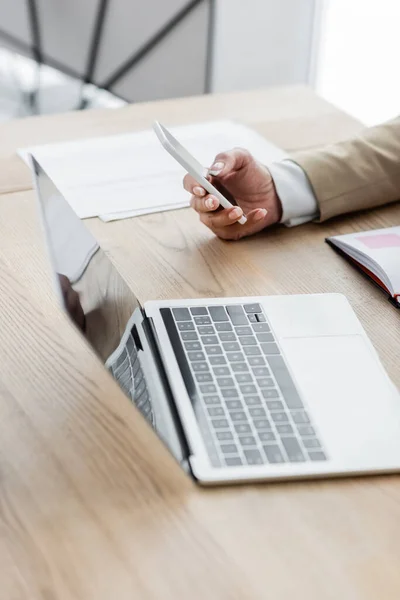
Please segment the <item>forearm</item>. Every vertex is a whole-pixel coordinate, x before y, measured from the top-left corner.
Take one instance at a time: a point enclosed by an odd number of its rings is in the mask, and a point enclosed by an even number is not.
[[[323,221],[340,214],[380,206],[400,199],[400,117],[385,124],[365,130],[363,134],[351,140],[328,146],[322,149],[295,154],[292,158],[306,173],[318,204],[319,219]]]

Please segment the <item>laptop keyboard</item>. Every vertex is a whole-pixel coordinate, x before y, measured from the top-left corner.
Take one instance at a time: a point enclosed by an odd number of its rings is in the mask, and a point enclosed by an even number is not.
[[[228,467],[326,460],[326,456],[311,419],[298,393],[280,349],[259,303],[239,305],[182,307],[162,310],[172,314],[176,330],[175,343],[179,337],[194,386],[190,393],[197,418],[213,467]]]

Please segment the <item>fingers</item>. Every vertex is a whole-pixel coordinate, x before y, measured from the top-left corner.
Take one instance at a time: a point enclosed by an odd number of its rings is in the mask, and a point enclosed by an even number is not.
[[[192,195],[190,203],[191,207],[195,209],[199,213],[205,213],[214,211],[219,208],[219,202],[214,196],[208,195],[204,197],[200,197],[195,195]]]
[[[209,213],[201,213],[200,220],[214,232],[220,238],[226,240],[237,240],[242,238],[259,232],[269,225],[271,218],[265,209],[256,209],[250,212],[246,216],[248,221],[243,225],[239,224],[238,221],[243,213],[238,206],[233,209],[226,209],[217,214]]]
[[[233,148],[235,149],[220,153],[215,157],[213,165],[209,169],[209,175],[217,177],[221,179],[245,167],[253,160],[252,156],[248,150],[241,148]],[[201,197],[206,195],[206,190],[190,175],[188,174],[184,177],[183,184],[185,190],[194,195]]]
[[[205,191],[203,187],[198,184],[198,182],[190,175],[188,174],[184,177],[183,182],[183,186],[185,190],[192,194],[200,196],[205,196],[207,192]],[[206,178],[210,179],[208,176]]]
[[[213,164],[209,170],[210,175],[222,178],[245,167],[252,159],[250,152],[242,148],[234,148],[232,150],[220,153],[216,156]]]

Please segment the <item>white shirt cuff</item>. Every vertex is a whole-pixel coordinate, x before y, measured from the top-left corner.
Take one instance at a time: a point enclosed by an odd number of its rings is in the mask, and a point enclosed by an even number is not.
[[[274,163],[268,167],[274,181],[275,186],[282,205],[283,214],[280,222],[290,227],[306,223],[317,218],[319,214],[317,201],[309,181],[303,169],[293,161],[287,159],[279,162]]]

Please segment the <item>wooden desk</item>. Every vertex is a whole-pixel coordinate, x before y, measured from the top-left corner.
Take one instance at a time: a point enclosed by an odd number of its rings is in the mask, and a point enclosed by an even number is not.
[[[28,172],[15,155],[16,147],[46,141],[112,133],[148,126],[155,116],[169,124],[228,116],[247,122],[277,143],[289,149],[321,144],[354,134],[361,125],[301,87],[144,104],[113,111],[99,111],[17,121],[0,126],[0,434],[0,596],[2,600],[141,600],[268,599],[397,600],[400,593],[400,481],[398,477],[250,486],[209,490],[198,488],[181,471],[61,313],[54,300]],[[399,316],[383,296],[323,243],[325,235],[399,223],[400,205],[320,225],[312,224],[295,229],[277,229],[238,243],[223,243],[198,223],[195,213],[185,210],[107,224],[92,219],[90,227],[137,294],[139,299],[338,291],[346,294],[375,344],[391,376],[400,386],[400,371],[398,363]]]

